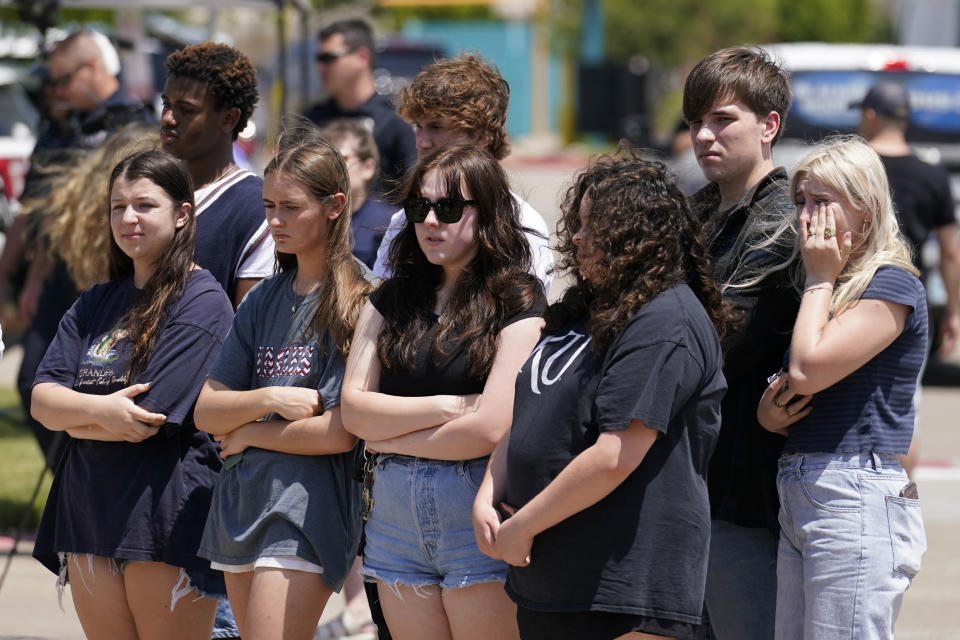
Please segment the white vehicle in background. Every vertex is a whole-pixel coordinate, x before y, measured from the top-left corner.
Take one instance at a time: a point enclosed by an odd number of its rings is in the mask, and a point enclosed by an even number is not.
[[[874,44],[783,43],[764,46],[789,73],[793,100],[783,136],[774,148],[774,161],[790,170],[808,153],[811,144],[832,133],[857,131],[860,111],[849,104],[861,100],[872,85],[881,80],[892,80],[904,84],[910,95],[911,113],[906,139],[920,158],[930,163],[942,165],[949,170],[956,211],[960,214],[960,48],[942,47],[920,47]],[[946,300],[937,269],[931,269],[927,283],[928,297],[932,303],[941,304]],[[937,245],[931,240],[924,248],[924,262],[928,265],[938,264]]]
[[[954,177],[954,195],[960,201],[960,48],[912,47],[876,44],[783,43],[764,46],[789,73],[793,100],[782,140],[776,145],[776,161],[790,169],[806,151],[808,145],[831,133],[856,131],[860,115],[859,110],[849,108],[850,103],[861,100],[872,85],[881,80],[892,80],[903,84],[910,94],[912,109],[907,138],[917,154],[926,161],[945,165]]]
[[[17,200],[22,190],[24,179],[29,168],[29,159],[34,146],[37,121],[37,114],[21,84],[22,74],[25,69],[24,65],[0,59],[0,249],[3,244],[3,232],[12,220]]]

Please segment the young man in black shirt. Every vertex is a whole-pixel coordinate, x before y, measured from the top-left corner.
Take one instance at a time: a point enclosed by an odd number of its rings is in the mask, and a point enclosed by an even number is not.
[[[380,156],[380,171],[373,190],[376,195],[383,195],[399,182],[416,161],[416,154],[413,130],[396,113],[388,98],[376,93],[373,75],[374,45],[372,31],[364,20],[352,19],[335,22],[322,29],[318,36],[319,43],[316,59],[328,98],[310,109],[305,115],[314,123],[322,127],[339,118],[359,119],[373,134]]]
[[[790,281],[790,271],[800,261],[795,258],[795,235],[789,223],[795,214],[786,171],[773,163],[772,148],[781,133],[791,99],[786,75],[761,49],[734,48],[717,51],[695,65],[684,85],[683,110],[699,166],[710,183],[690,198],[692,209],[700,216],[716,282],[724,288],[724,298],[741,313],[739,328],[723,337],[724,373],[729,387],[722,404],[721,430],[708,475],[713,520],[705,606],[718,640],[772,639],[776,598],[776,566],[779,531],[777,521],[779,507],[775,479],[783,438],[762,429],[755,414],[769,375],[779,370],[798,308],[798,299]]]

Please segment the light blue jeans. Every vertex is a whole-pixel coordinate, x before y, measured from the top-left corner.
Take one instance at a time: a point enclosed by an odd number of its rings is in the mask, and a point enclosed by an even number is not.
[[[781,504],[780,514],[781,536],[778,550],[776,640],[890,639],[904,594],[918,570],[926,545],[919,500],[899,496],[908,481],[895,455],[863,453],[852,454],[826,453],[785,455],[780,461],[777,481]]]

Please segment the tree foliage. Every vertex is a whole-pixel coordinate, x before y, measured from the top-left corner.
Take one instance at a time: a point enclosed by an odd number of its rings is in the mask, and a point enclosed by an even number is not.
[[[739,44],[785,41],[863,42],[888,40],[891,34],[889,18],[881,9],[884,5],[875,0],[719,0],[712,2],[692,0],[601,0],[604,13],[606,53],[610,60],[626,60],[637,53],[644,56],[660,67],[671,67],[693,62],[716,49]],[[552,0],[546,16],[551,30],[554,49],[560,53],[577,57],[586,0]]]

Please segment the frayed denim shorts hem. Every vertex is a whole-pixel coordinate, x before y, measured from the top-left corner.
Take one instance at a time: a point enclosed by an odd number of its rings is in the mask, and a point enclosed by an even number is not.
[[[360,573],[366,581],[370,582],[374,581],[381,582],[391,588],[398,586],[407,586],[415,590],[426,587],[438,585],[445,591],[465,588],[487,583],[496,582],[504,584],[506,580],[506,570],[502,574],[497,573],[463,576],[446,576],[442,578],[434,575],[414,575],[377,571],[363,567]]]
[[[170,610],[172,611],[180,599],[191,594],[196,598],[208,598],[216,600],[226,597],[226,589],[222,573],[209,567],[186,569],[178,566],[180,572],[176,583],[171,590],[171,599]],[[94,553],[82,553],[60,552],[58,555],[61,567],[57,581],[58,601],[61,609],[63,609],[62,603],[63,589],[67,581],[67,563],[72,560],[80,567],[81,559],[85,559],[88,567],[88,572],[93,575],[93,563]],[[122,574],[129,563],[141,561],[119,558],[106,558],[111,572]]]

